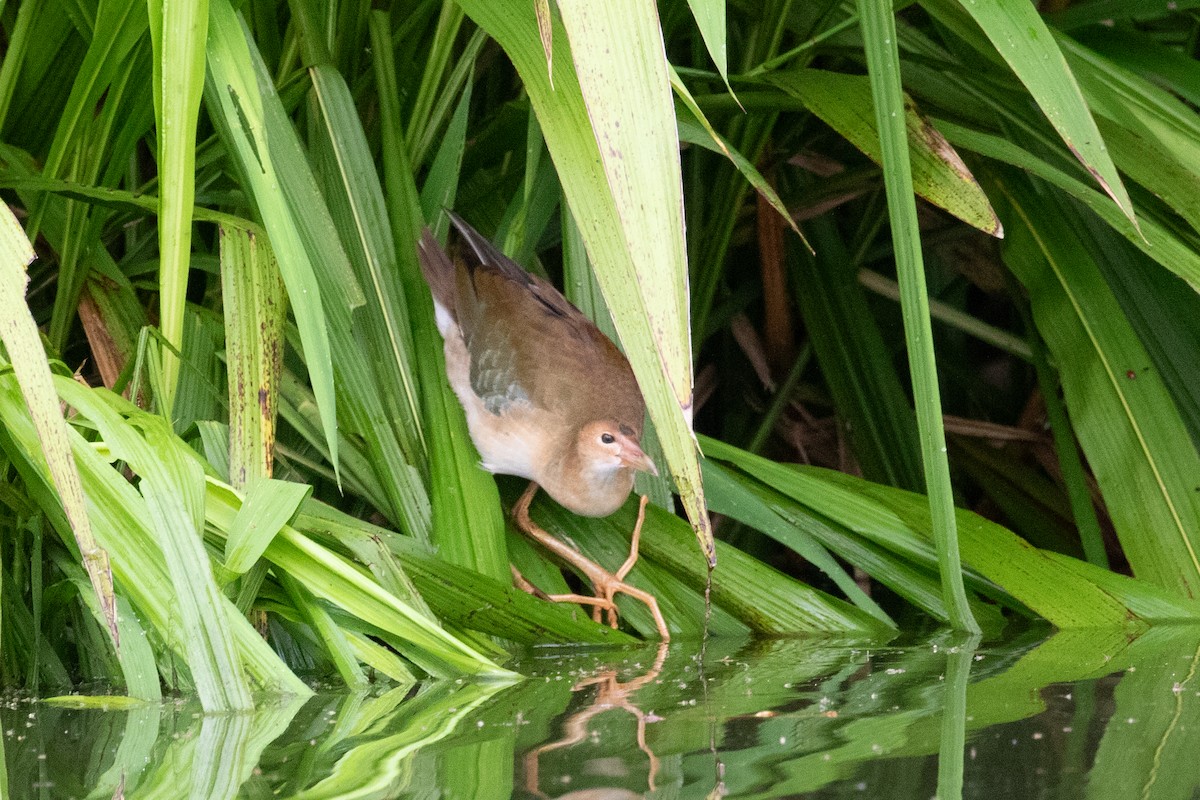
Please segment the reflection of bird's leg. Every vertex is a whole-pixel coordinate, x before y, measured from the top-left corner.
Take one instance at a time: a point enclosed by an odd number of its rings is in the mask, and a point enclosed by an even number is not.
[[[649,764],[648,787],[651,792],[655,791],[660,762],[645,740],[647,714],[634,704],[632,694],[658,678],[668,651],[667,642],[660,642],[654,664],[646,673],[623,684],[616,680],[617,670],[608,670],[579,682],[571,689],[576,692],[591,686],[599,686],[595,700],[585,709],[571,715],[564,724],[565,737],[553,742],[539,746],[525,755],[524,764],[527,791],[540,797],[547,797],[539,788],[539,759],[543,753],[572,746],[585,740],[588,733],[588,724],[596,715],[615,708],[622,709],[633,715],[637,721],[636,738],[639,749],[647,755]]]
[[[644,519],[647,499],[643,496],[639,510],[638,519],[632,537],[630,556],[616,573],[612,573],[553,536],[532,521],[529,512],[531,502],[539,487],[536,482],[531,482],[513,508],[513,515],[518,527],[561,559],[579,569],[593,586],[596,596],[592,597],[574,594],[546,595],[547,599],[557,602],[570,602],[591,605],[593,609],[593,619],[599,623],[602,610],[606,613],[610,627],[617,628],[617,609],[613,599],[617,593],[624,593],[644,603],[652,613],[659,635],[664,641],[669,640],[670,634],[654,596],[625,582],[624,578],[636,561],[641,529]],[[528,583],[522,576],[517,584],[523,588]]]

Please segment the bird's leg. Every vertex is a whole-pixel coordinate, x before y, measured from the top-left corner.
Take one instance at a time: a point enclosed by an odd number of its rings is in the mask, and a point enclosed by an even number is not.
[[[511,510],[518,527],[525,533],[565,561],[578,566],[588,575],[587,566],[599,567],[586,560],[582,555],[551,535],[531,520],[529,512],[531,502],[539,487],[536,482],[531,482]],[[561,594],[549,595],[539,589],[526,579],[514,565],[510,565],[516,586],[526,592],[540,598],[553,602],[566,602],[593,606],[593,620],[599,623],[601,611],[608,611],[611,617],[616,614],[616,608],[611,598],[573,594]],[[582,558],[584,564],[579,563]]]
[[[646,497],[642,499],[637,522],[633,536],[630,556],[615,575],[587,558],[534,523],[529,514],[530,504],[539,487],[532,481],[513,508],[513,516],[519,528],[561,559],[579,569],[593,586],[596,597],[586,597],[574,594],[566,595],[548,595],[549,599],[558,602],[574,602],[593,606],[593,619],[598,622],[602,611],[607,613],[610,627],[617,628],[617,610],[613,599],[617,593],[624,593],[644,603],[652,614],[660,637],[665,641],[671,638],[655,596],[625,582],[624,578],[636,561],[641,528],[645,513]]]
[[[639,556],[638,552],[639,546],[641,529],[644,522],[646,507],[648,503],[648,495],[641,495],[640,498],[638,514],[634,529],[631,536],[631,542],[630,555],[614,575],[622,581],[635,564]]]

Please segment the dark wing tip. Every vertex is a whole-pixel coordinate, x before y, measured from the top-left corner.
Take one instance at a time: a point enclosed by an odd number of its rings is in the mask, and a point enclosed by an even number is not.
[[[510,280],[526,285],[530,283],[529,273],[514,262],[489,240],[453,211],[446,210],[447,215],[460,236],[465,246],[463,254],[463,259],[469,271],[473,272],[480,267],[500,273]]]

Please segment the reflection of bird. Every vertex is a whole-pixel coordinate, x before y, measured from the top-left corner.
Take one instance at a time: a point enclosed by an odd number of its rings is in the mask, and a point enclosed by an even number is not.
[[[662,719],[639,709],[634,700],[638,692],[658,679],[668,653],[668,645],[660,641],[654,663],[646,673],[623,683],[617,680],[617,669],[608,669],[573,685],[572,692],[578,692],[593,686],[598,687],[596,698],[584,709],[571,714],[564,723],[565,736],[559,740],[541,745],[528,752],[524,758],[526,787],[530,793],[543,798],[548,797],[540,790],[540,757],[547,752],[572,747],[588,738],[588,726],[594,717],[613,709],[621,709],[633,715],[636,721],[636,741],[639,748],[649,758],[648,790],[654,792],[660,761],[646,743],[646,726],[649,721]],[[555,800],[624,800],[631,797],[646,797],[625,789],[603,787],[581,790],[560,796]]]
[[[657,472],[653,462],[640,447],[645,405],[629,364],[615,345],[549,283],[524,271],[455,214],[449,214],[463,241],[462,260],[454,265],[426,230],[420,245],[420,265],[434,299],[438,327],[444,339],[448,380],[465,410],[469,430],[487,471],[526,477],[532,482],[512,511],[523,531],[578,569],[591,581],[597,596],[559,595],[550,599],[592,604],[594,619],[607,610],[610,624],[616,626],[615,594],[621,591],[648,604],[663,639],[670,637],[655,598],[622,580],[635,563],[645,503],[643,499],[628,561],[614,574],[551,536],[530,520],[528,508],[539,485],[568,510],[584,516],[607,516],[622,505],[632,489],[635,471]]]

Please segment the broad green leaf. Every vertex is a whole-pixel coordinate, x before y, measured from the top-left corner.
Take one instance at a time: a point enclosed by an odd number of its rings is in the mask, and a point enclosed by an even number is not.
[[[312,494],[312,486],[264,478],[256,481],[248,487],[246,498],[238,512],[228,533],[225,545],[225,568],[237,573],[245,572],[259,559],[271,541],[285,525],[290,523],[304,500]]]
[[[642,389],[676,485],[709,563],[715,554],[704,504],[695,440],[691,431],[692,389],[686,258],[683,240],[682,198],[677,135],[661,34],[654,6],[632,1],[602,7],[578,2],[560,3],[554,38],[570,48],[570,57],[555,58],[552,88],[532,8],[520,0],[487,3],[471,0],[463,8],[505,48],[530,95],[574,217],[580,226],[616,327]]]
[[[939,121],[948,138],[958,146],[1020,168],[1052,184],[1086,205],[1102,219],[1149,256],[1188,282],[1200,292],[1200,256],[1195,249],[1166,227],[1143,215],[1137,228],[1107,200],[1093,189],[1005,138],[964,128],[949,122]]]
[[[1076,433],[1108,504],[1108,510],[1135,575],[1187,598],[1200,594],[1200,493],[1195,492],[1195,476],[1200,473],[1200,457],[1158,371],[1148,368],[1151,361],[1099,271],[1066,221],[1064,210],[1029,189],[1016,177],[996,181],[997,194],[1012,203],[1012,220],[1020,232],[1004,251],[1005,261],[1029,291],[1036,323],[1058,365],[1067,405]]]
[[[1065,144],[1128,218],[1136,225],[1133,206],[1098,129],[1078,84],[1053,34],[1033,4],[1018,0],[954,3],[949,0],[922,0],[921,5],[937,20],[959,33],[973,36],[974,32],[963,30],[970,25],[963,20],[964,10],[987,37],[997,53],[1008,65],[1024,85]]]
[[[1186,599],[1144,581],[1132,578],[1059,553],[1043,551],[1043,555],[1057,564],[1065,572],[1078,576],[1100,588],[1142,619],[1154,622],[1183,622],[1194,623],[1200,616],[1200,604],[1192,599]]]
[[[1003,234],[1002,227],[986,196],[960,157],[935,126],[920,114],[912,100],[905,96],[903,111],[912,170],[912,185],[917,194],[983,232],[1000,238]],[[864,76],[808,69],[795,72],[773,74],[769,79],[771,83],[800,100],[815,114],[875,162],[884,164],[869,78]]]

